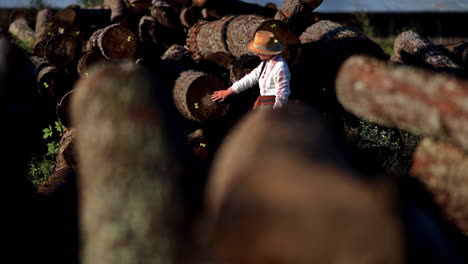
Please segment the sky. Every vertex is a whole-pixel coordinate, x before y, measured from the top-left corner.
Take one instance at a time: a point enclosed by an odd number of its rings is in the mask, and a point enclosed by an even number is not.
[[[318,12],[346,12],[367,11],[376,12],[389,11],[393,12],[424,11],[468,11],[468,0],[324,0],[322,4],[315,10]],[[30,0],[0,0],[0,7],[9,7],[9,8],[21,6],[25,7],[29,6]],[[61,8],[78,2],[77,0],[43,0],[48,4],[55,7]],[[246,2],[256,3],[260,5],[264,5],[269,2],[273,2],[279,7],[284,0],[243,0]]]

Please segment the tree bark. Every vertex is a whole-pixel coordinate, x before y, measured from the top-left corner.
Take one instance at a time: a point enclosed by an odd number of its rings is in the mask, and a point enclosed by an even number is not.
[[[177,184],[180,179],[183,166],[177,144],[178,140],[172,112],[167,110],[167,98],[159,96],[158,91],[163,90],[160,83],[153,82],[150,74],[135,64],[109,66],[96,70],[87,78],[81,79],[76,86],[76,94],[72,99],[72,121],[77,130],[76,146],[80,168],[79,186],[80,224],[82,246],[80,259],[82,263],[174,263],[180,247],[182,227],[184,219],[183,209]]]
[[[64,73],[55,67],[50,64],[46,59],[32,56],[30,58],[36,69],[36,78],[39,94],[43,97],[53,99],[54,102],[57,102],[65,93],[65,89],[64,84],[65,82],[64,77]]]
[[[223,82],[216,78],[199,71],[190,70],[182,72],[175,82],[173,92],[174,101],[179,112],[187,119],[198,122],[205,122],[218,119],[225,115],[229,107],[228,104],[213,102],[210,97],[214,91],[227,89],[226,88]]]
[[[38,11],[36,16],[35,35],[35,41],[33,47],[33,56],[44,57],[45,55],[45,48],[48,42],[52,36],[58,33],[58,28],[55,24],[54,17],[54,10],[48,8]]]
[[[99,49],[104,57],[109,60],[116,60],[127,59],[131,58],[135,55],[137,47],[137,41],[136,37],[131,30],[126,27],[119,24],[114,24],[107,27],[97,30],[90,38],[86,46],[86,50],[90,50],[93,48],[99,48]]]
[[[76,60],[76,59],[81,52],[81,46],[78,40],[74,37],[70,35],[64,34],[59,34],[52,37],[47,43],[45,50],[45,58],[53,65],[57,67],[62,67],[67,65]]]
[[[297,39],[284,22],[274,20],[266,17],[251,15],[243,15],[239,16],[226,16],[218,20],[210,22],[201,21],[189,29],[187,43],[189,49],[194,55],[194,60],[199,60],[203,59],[208,60],[213,57],[228,57],[237,58],[246,54],[252,54],[246,47],[248,43],[253,40],[256,31],[261,30],[265,30],[273,32],[278,39],[287,47],[290,44],[297,42]],[[217,64],[227,67],[225,63],[222,62]]]
[[[414,155],[412,167],[412,176],[423,182],[432,195],[436,203],[441,209],[446,217],[453,223],[463,232],[468,232],[468,209],[465,207],[468,202],[468,194],[465,192],[468,187],[468,156],[466,152],[455,146],[429,138],[425,138],[420,143]]]
[[[91,66],[102,63],[107,63],[108,61],[99,51],[92,49],[84,52],[80,58],[78,62],[77,68],[78,74],[82,77],[88,77],[88,73]]]
[[[391,62],[408,64],[444,72],[456,74],[461,74],[461,70],[459,66],[449,58],[448,53],[427,39],[412,31],[406,31],[399,34],[396,38],[394,44],[394,53],[391,58]]]
[[[126,13],[127,5],[125,1],[123,0],[104,0],[104,6],[105,6],[111,10],[111,13],[110,20],[112,24],[121,23],[119,24],[125,25],[127,24],[126,17]]]
[[[372,58],[358,56],[348,59],[342,66],[336,80],[337,96],[340,103],[349,111],[386,127],[395,127],[416,133],[446,140],[468,150],[468,130],[467,125],[468,108],[464,102],[468,97],[468,81],[441,74],[436,74],[407,66],[392,66]]]
[[[443,45],[443,48],[448,51],[452,58],[454,62],[455,62],[462,67],[465,71],[465,75],[468,74],[468,42],[464,41],[462,41],[455,43],[451,44]]]
[[[17,40],[29,51],[31,51],[35,41],[35,35],[34,31],[30,28],[26,19],[24,16],[18,16],[17,18],[10,23],[8,31],[11,35],[12,36]]]
[[[285,0],[281,5],[274,18],[281,21],[291,24],[295,24],[299,23],[303,21],[305,16],[312,12],[315,9],[324,1],[322,0]]]
[[[304,105],[290,105],[277,111],[254,111],[238,124],[222,144],[214,159],[207,187],[204,212],[206,228],[201,233],[208,239],[207,247],[212,250],[216,263],[261,263],[264,259],[277,260],[286,263],[336,263],[343,259],[350,263],[373,263],[377,262],[400,263],[404,259],[403,232],[399,218],[391,208],[396,202],[396,197],[392,195],[386,197],[381,193],[387,186],[379,190],[376,185],[365,183],[349,165],[339,145],[320,115]],[[375,231],[380,233],[379,240],[375,236]],[[344,251],[353,255],[350,259]],[[355,248],[356,243],[363,247]],[[339,216],[331,212],[340,212]]]
[[[211,148],[212,150],[210,142],[205,137],[202,129],[198,129],[188,135],[187,138],[187,143],[190,147],[194,156],[199,160],[204,161],[205,161],[211,156],[210,152]]]
[[[76,131],[74,128],[68,127],[68,129],[63,133],[62,137],[59,142],[59,148],[56,155],[56,167],[55,171],[59,170],[63,168],[70,168],[77,172],[77,163],[75,151]]]
[[[74,92],[73,88],[72,90],[66,93],[58,102],[56,108],[56,116],[58,121],[62,123],[65,127],[69,128],[74,126],[70,123],[70,106],[71,98],[74,93]],[[71,166],[73,164],[67,164],[67,166]]]

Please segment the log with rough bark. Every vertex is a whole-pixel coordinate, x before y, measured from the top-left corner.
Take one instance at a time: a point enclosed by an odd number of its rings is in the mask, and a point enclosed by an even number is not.
[[[321,109],[334,109],[340,105],[336,102],[335,88],[335,83],[336,75],[341,64],[349,57],[355,54],[364,54],[383,59],[387,59],[388,57],[377,43],[371,40],[361,32],[341,24],[328,20],[324,20],[313,24],[299,36],[300,43],[300,52],[297,53],[297,57],[290,61],[289,65],[292,77],[291,82],[292,92],[291,97],[311,103]]]
[[[319,6],[324,0],[285,0],[281,5],[276,14],[274,18],[283,21],[292,25],[291,27],[298,33],[303,32],[306,21],[307,20],[303,18],[306,16]]]
[[[168,99],[160,96],[158,92],[165,89],[161,87],[162,83],[153,81],[151,74],[132,62],[121,65],[110,65],[93,71],[88,78],[81,79],[76,85],[76,94],[72,99],[72,122],[76,128],[76,146],[78,161],[80,166],[79,189],[81,254],[80,263],[175,263],[180,243],[184,215],[177,184],[184,168],[176,142],[180,142],[175,127],[172,111],[166,108]]]
[[[227,66],[226,62],[230,62],[229,58],[237,58],[246,54],[252,54],[246,47],[248,43],[253,40],[256,31],[261,30],[265,30],[273,32],[278,39],[286,46],[299,42],[296,37],[284,22],[271,19],[267,17],[252,15],[241,15],[239,16],[226,16],[218,20],[210,22],[201,21],[190,28],[188,34],[187,44],[190,50],[194,55],[194,60],[199,60],[203,59],[213,61],[218,64],[225,67]]]
[[[180,13],[180,18],[181,24],[187,28],[189,28],[196,24],[198,21],[203,19],[203,15],[202,12],[203,8],[195,6],[191,6],[193,7],[184,8]]]
[[[37,193],[42,196],[60,198],[65,198],[62,196],[71,196],[76,194],[76,173],[73,168],[69,167],[60,167],[55,170],[47,181],[43,182],[39,187]]]
[[[62,67],[67,65],[76,60],[81,52],[81,46],[79,40],[72,36],[67,34],[57,34],[51,38],[47,43],[44,52],[45,58],[53,65],[57,67]]]
[[[15,11],[11,14],[11,19],[8,30],[12,37],[19,41],[22,46],[26,48],[26,50],[31,51],[35,41],[35,34],[33,30],[29,25],[26,19],[26,15],[23,12]]]
[[[75,128],[68,128],[64,131],[59,143],[59,147],[56,154],[56,170],[67,167],[74,169],[72,170],[77,170],[77,163],[75,150],[76,132]]]
[[[143,15],[147,15],[150,13],[151,1],[152,0],[128,0],[128,8],[129,12],[133,13],[133,14],[142,16]]]
[[[201,232],[208,241],[206,246],[212,250],[216,263],[261,263],[265,260],[284,263],[337,263],[342,258],[348,263],[373,263],[383,261],[389,263],[400,263],[405,259],[404,234],[400,217],[394,209],[397,200],[394,193],[384,194],[389,186],[377,180],[373,185],[363,180],[362,176],[350,167],[337,140],[332,136],[320,114],[303,105],[290,105],[275,111],[252,111],[232,130],[216,154],[207,185],[204,223],[208,226]],[[380,233],[378,239],[374,232]]]
[[[416,133],[446,140],[468,150],[468,106],[464,103],[468,98],[468,82],[445,74],[438,74],[408,66],[400,65],[401,66],[389,65],[376,59],[362,56],[356,56],[347,60],[341,68],[336,81],[337,96],[340,103],[349,111],[386,127],[395,127]]]
[[[104,63],[108,63],[109,61],[98,51],[94,49],[92,49],[84,52],[81,56],[78,62],[77,68],[78,74],[82,77],[87,77],[90,67],[94,65]]]
[[[71,98],[74,93],[74,90],[72,90],[68,92],[58,101],[56,108],[56,116],[58,121],[62,123],[65,127],[72,127],[71,123],[70,122],[70,106]]]
[[[56,67],[51,65],[45,58],[31,56],[30,59],[35,67],[36,71],[36,78],[39,95],[43,96],[41,97],[55,99],[52,101],[57,102],[65,93],[65,89],[64,84],[65,82],[64,77],[64,73]]]
[[[412,175],[422,182],[431,193],[436,203],[442,210],[446,218],[456,225],[462,232],[468,232],[468,209],[465,207],[468,202],[468,194],[465,192],[468,187],[468,154],[462,149],[444,142],[440,142],[430,138],[425,138],[420,143],[414,155],[412,167]]]
[[[468,42],[464,41],[459,42],[445,45],[441,46],[450,53],[449,54],[452,58],[454,62],[455,62],[459,65],[465,70],[465,74],[468,74]]]
[[[104,1],[103,5],[111,10],[110,20],[112,24],[119,23],[123,25],[126,25],[127,21],[126,20],[126,13],[127,5],[126,1],[122,0],[104,0]]]
[[[98,28],[106,26],[110,24],[111,10],[109,9],[92,9],[82,8],[76,5],[72,5],[56,12],[54,18],[57,24],[62,27],[71,27],[75,26],[77,27],[84,28],[94,26]]]
[[[223,103],[213,102],[210,97],[214,91],[226,89],[225,84],[217,78],[199,71],[191,70],[182,72],[175,82],[173,92],[174,101],[179,112],[187,119],[198,122],[205,122],[218,119],[225,115],[230,105]]]
[[[432,43],[431,41],[415,32],[411,31],[406,31],[401,33],[395,38],[394,45],[394,53],[391,58],[391,61],[397,63],[401,63],[413,65],[448,73],[461,74],[461,68],[450,58],[445,50]]]
[[[206,161],[210,155],[211,144],[209,142],[205,136],[203,130],[201,129],[197,129],[197,130],[191,133],[187,136],[187,143],[190,147],[194,156],[199,160]]]
[[[86,46],[86,50],[90,50],[94,48],[98,48],[101,52],[104,57],[109,60],[116,60],[127,59],[131,58],[135,55],[137,47],[137,41],[136,37],[132,31],[128,27],[118,24],[114,24],[98,30],[93,33],[88,42]]]
[[[44,57],[45,55],[45,48],[47,43],[52,36],[58,33],[58,28],[55,24],[54,17],[54,11],[49,8],[44,8],[46,9],[39,10],[36,16],[35,35],[35,41],[33,47],[33,56]]]

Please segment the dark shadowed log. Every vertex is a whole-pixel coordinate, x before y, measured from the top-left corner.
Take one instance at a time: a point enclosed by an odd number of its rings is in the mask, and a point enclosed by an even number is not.
[[[193,6],[198,7],[206,8],[209,10],[213,10],[221,16],[230,15],[248,14],[255,15],[260,15],[269,17],[273,17],[275,14],[274,10],[264,7],[254,3],[250,3],[242,1],[236,0],[196,0],[191,2]]]
[[[395,38],[394,45],[394,53],[391,58],[391,62],[408,64],[426,68],[433,69],[438,71],[457,74],[461,74],[460,67],[453,61],[449,58],[448,53],[441,48],[434,44],[428,39],[423,37],[417,33],[412,31],[406,31],[401,33]]]
[[[11,35],[13,37],[17,40],[30,52],[35,42],[35,34],[29,25],[26,19],[26,15],[22,12],[14,11],[11,15],[11,19],[8,31]]]
[[[76,147],[80,169],[79,185],[81,255],[81,263],[174,263],[174,257],[178,255],[184,214],[177,187],[183,167],[177,147],[178,140],[172,113],[165,108],[168,98],[160,97],[157,91],[166,90],[162,83],[153,81],[151,75],[135,64],[129,63],[122,65],[114,65],[96,69],[86,78],[80,80],[76,86],[76,94],[72,99],[72,121],[76,128]]]
[[[65,127],[72,127],[72,126],[70,122],[70,108],[71,96],[73,95],[74,91],[75,90],[72,90],[68,92],[58,101],[56,108],[56,116],[58,121],[62,123]]]
[[[42,196],[61,198],[65,198],[62,196],[70,196],[76,194],[76,175],[74,169],[70,167],[60,167],[54,171],[54,172],[48,180],[42,183],[38,189],[38,194]]]
[[[77,162],[76,155],[74,147],[76,139],[76,133],[74,128],[68,128],[63,134],[59,142],[59,147],[56,154],[56,170],[67,167],[77,170]]]
[[[152,2],[151,11],[151,16],[157,19],[158,22],[162,25],[167,28],[174,29],[178,28],[181,26],[179,20],[179,18],[175,9],[172,5],[165,0],[157,0]]]
[[[174,84],[173,95],[176,106],[180,113],[186,118],[193,121],[204,122],[220,118],[227,113],[229,105],[215,102],[210,99],[210,97],[214,91],[226,89],[224,83],[218,79],[202,72],[192,70],[188,70],[181,73]]]
[[[84,52],[78,62],[77,69],[78,72],[81,77],[87,77],[88,73],[90,67],[96,64],[104,63],[108,63],[109,61],[98,51],[94,49],[92,49]]]
[[[70,27],[74,26],[83,28],[93,26],[102,27],[107,25],[110,23],[111,9],[88,9],[82,8],[76,5],[72,5],[56,12],[54,18],[58,25],[62,27]]]
[[[412,176],[420,180],[432,194],[435,201],[444,213],[445,216],[463,232],[468,232],[468,210],[466,206],[468,202],[468,194],[466,191],[468,187],[468,154],[461,149],[449,144],[443,142],[439,142],[429,138],[425,138],[420,143],[414,155],[412,167]]]
[[[199,160],[206,161],[211,154],[210,153],[211,146],[210,144],[204,135],[203,130],[201,129],[197,129],[197,130],[191,133],[187,136],[187,142],[191,149],[194,156]]]
[[[273,32],[278,39],[285,45],[293,44],[298,41],[284,22],[265,17],[252,15],[242,15],[240,16],[226,16],[218,20],[210,22],[201,21],[190,28],[188,34],[187,44],[189,49],[194,55],[195,60],[205,59],[206,60],[213,60],[213,57],[239,57],[246,54],[251,54],[246,47],[248,42],[252,41],[257,30],[267,30]],[[218,63],[219,65],[226,66],[226,64]],[[229,61],[224,59],[222,61]]]
[[[267,260],[274,263],[336,263],[343,258],[348,263],[373,263],[383,261],[389,263],[401,263],[405,257],[402,224],[394,208],[396,198],[385,183],[378,181],[373,184],[364,181],[361,176],[350,167],[337,140],[332,136],[320,114],[302,105],[290,105],[274,111],[253,111],[232,130],[216,154],[207,187],[205,208],[207,229],[202,229],[202,233],[209,241],[207,246],[211,250],[216,263],[263,263]],[[380,233],[378,239],[374,232]]]
[[[45,58],[53,65],[57,67],[62,67],[67,65],[74,61],[78,56],[81,52],[81,46],[78,40],[74,37],[70,35],[64,34],[59,34],[52,37],[47,43],[45,50]]]
[[[233,61],[229,66],[230,75],[230,79],[231,83],[233,83],[240,79],[252,70],[258,66],[261,62],[261,61],[257,56],[251,55],[245,55],[247,56],[243,56],[238,59]]]
[[[305,25],[306,21],[305,17],[320,5],[324,0],[285,0],[281,5],[276,14],[274,18],[290,24],[292,29],[298,34],[299,34],[309,25]]]
[[[196,24],[199,20],[203,19],[202,9],[201,7],[191,6],[193,7],[184,8],[180,13],[180,20],[182,25],[188,28],[189,28]]]
[[[128,0],[128,9],[131,13],[139,15],[147,15],[150,13],[151,1],[152,0]]]
[[[127,5],[126,1],[122,0],[104,0],[104,6],[105,6],[111,10],[110,20],[112,24],[119,23],[123,25],[126,25],[126,16],[125,18],[126,13]]]
[[[348,59],[342,66],[336,80],[337,98],[344,108],[356,115],[364,117],[381,125],[389,127],[395,127],[417,133],[447,140],[468,150],[468,106],[464,103],[468,98],[468,82],[457,78],[442,74],[438,74],[407,66],[392,66],[378,60],[366,57],[358,56]]]
[[[47,8],[45,9],[39,10],[36,16],[35,35],[35,41],[33,47],[33,56],[44,57],[45,55],[45,48],[50,38],[54,35],[58,33],[58,27],[55,23],[54,18],[54,10]]]
[[[387,59],[389,55],[386,55],[378,44],[368,38],[361,32],[335,22],[327,20],[323,20],[311,25],[299,38],[301,43],[298,57],[289,63],[292,77],[291,82],[291,99],[299,99],[306,102],[311,103],[320,109],[326,111],[331,110],[333,111],[340,106],[336,100],[334,84],[337,72],[341,64],[349,57],[355,54],[364,54],[383,59]]]
[[[64,77],[64,73],[55,67],[50,64],[46,59],[32,56],[33,57],[29,57],[35,66],[36,70],[36,76],[38,91],[41,97],[51,99],[55,109],[55,104],[65,93],[65,89],[64,84],[65,82]]]
[[[126,27],[119,24],[113,24],[113,25],[97,30],[90,38],[86,46],[86,50],[89,50],[93,48],[99,48],[102,54],[106,59],[111,60],[115,60],[128,59],[133,57],[136,51],[137,45],[137,41],[136,37],[130,29]]]
[[[452,58],[454,62],[455,62],[459,65],[465,70],[465,74],[467,74],[468,68],[468,42],[465,41],[461,41],[456,43],[451,44],[443,45],[443,48],[447,50]]]

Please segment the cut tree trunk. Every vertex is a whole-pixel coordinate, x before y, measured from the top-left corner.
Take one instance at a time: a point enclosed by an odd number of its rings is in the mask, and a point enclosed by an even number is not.
[[[125,25],[127,24],[126,17],[126,13],[127,5],[125,1],[123,0],[104,0],[104,6],[105,6],[111,10],[111,13],[110,20],[112,24],[121,23],[119,24]]]
[[[468,202],[468,194],[466,191],[468,188],[468,154],[461,149],[449,144],[443,142],[439,142],[429,138],[425,138],[419,145],[414,155],[412,169],[412,176],[420,180],[432,194],[435,201],[444,213],[445,216],[463,232],[468,232],[468,210],[466,206]]]
[[[53,172],[49,179],[41,184],[38,189],[38,194],[42,196],[49,197],[53,197],[58,199],[62,199],[66,196],[71,197],[73,196],[76,200],[75,193],[76,195],[76,173],[74,169],[70,167],[60,167]]]
[[[203,15],[202,12],[203,8],[194,6],[186,8],[184,8],[180,13],[180,18],[181,24],[187,28],[189,28],[196,24],[198,21],[203,19]]]
[[[201,59],[213,61],[218,64],[225,67],[227,66],[226,61],[230,62],[225,58],[237,58],[246,54],[253,54],[246,47],[248,43],[253,40],[256,31],[260,30],[264,30],[273,32],[278,40],[282,42],[286,47],[291,44],[298,43],[297,39],[284,22],[265,17],[252,15],[243,15],[239,16],[226,16],[218,20],[211,22],[201,21],[190,28],[188,34],[187,44],[190,50],[193,54],[196,61]],[[287,59],[287,48],[283,56]]]
[[[391,59],[392,62],[399,63],[408,64],[444,72],[457,74],[461,74],[461,69],[455,62],[451,60],[447,53],[441,48],[434,44],[429,40],[412,31],[406,31],[399,34],[396,38],[394,44],[394,53]]]
[[[184,166],[176,155],[180,154],[176,144],[178,140],[173,117],[165,106],[168,99],[159,96],[158,92],[163,84],[154,82],[151,75],[135,64],[129,64],[108,66],[95,71],[87,78],[80,79],[76,86],[76,94],[72,99],[72,122],[76,128],[76,146],[78,161],[80,167],[79,188],[81,255],[81,263],[175,263],[175,259],[179,254],[178,250],[181,246],[181,234],[185,217],[180,193],[177,184]]]
[[[87,28],[91,26],[95,26],[98,28],[104,27],[110,24],[111,10],[109,9],[85,9],[75,5],[73,5],[56,12],[54,18],[58,25],[62,27],[74,27]]]
[[[76,59],[81,52],[81,46],[78,39],[70,35],[64,34],[59,34],[52,37],[47,43],[45,50],[45,58],[53,65],[57,67],[62,67],[67,65],[76,60]]]
[[[119,24],[114,24],[107,27],[97,30],[90,38],[86,46],[86,50],[90,50],[94,48],[98,48],[101,52],[104,57],[109,60],[119,60],[132,58],[135,55],[137,47],[137,41],[136,37],[130,29],[126,27]]]
[[[56,154],[56,167],[55,171],[56,171],[62,168],[69,167],[76,171],[77,167],[75,148],[76,133],[74,128],[69,127],[64,132],[59,142],[59,147]]]
[[[446,140],[468,151],[468,107],[465,102],[468,98],[468,81],[442,74],[438,74],[408,66],[393,66],[369,57],[356,56],[349,59],[342,66],[336,80],[337,96],[340,103],[349,111],[386,127],[395,127],[416,133]]]
[[[10,23],[8,31],[11,35],[13,37],[20,42],[20,44],[24,47],[29,51],[31,51],[35,41],[35,34],[34,32],[28,24],[27,20],[25,15],[17,12],[12,14],[12,20]]]
[[[198,122],[205,122],[218,119],[225,115],[230,105],[211,101],[210,97],[214,91],[222,90],[226,89],[224,83],[220,80],[214,77],[199,71],[189,70],[182,72],[175,82],[173,90],[173,95],[175,104],[180,113],[187,119]]]
[[[162,25],[167,28],[174,29],[180,28],[181,26],[177,12],[173,6],[164,1],[153,1],[151,9],[151,16],[157,19],[158,22]]]
[[[50,64],[46,59],[32,56],[30,58],[34,65],[36,69],[36,77],[38,89],[39,93],[42,97],[53,98],[57,101],[65,94],[64,87],[64,73],[55,67]]]
[[[361,32],[338,23],[328,20],[324,20],[313,24],[302,33],[299,38],[301,44],[295,58],[290,61],[289,66],[293,77],[291,80],[291,99],[298,99],[312,104],[321,110],[326,111],[333,111],[338,110],[340,104],[336,101],[335,88],[335,83],[336,75],[341,64],[349,57],[355,54],[365,54],[379,58],[386,59],[389,57],[383,51],[380,46],[366,36]],[[313,83],[310,82],[310,78],[313,78]]]
[[[285,0],[281,5],[276,14],[274,18],[284,22],[290,24],[292,29],[298,34],[302,33],[304,29],[311,24],[307,25],[307,19],[303,19],[308,15],[319,6],[320,6],[323,0]]]
[[[71,98],[74,93],[74,90],[72,90],[68,92],[58,101],[56,108],[56,116],[58,121],[62,123],[65,127],[72,127],[71,123],[70,122],[70,106]],[[68,164],[69,167],[72,164]]]
[[[78,62],[77,68],[78,74],[82,77],[88,77],[88,72],[91,66],[98,64],[104,63],[108,63],[109,61],[98,51],[93,49],[84,52]]]
[[[465,71],[465,75],[467,75],[468,73],[468,42],[464,41],[462,41],[455,43],[451,44],[443,45],[443,48],[448,51],[452,58],[454,62],[455,62],[462,67]]]
[[[207,242],[206,247],[213,252],[215,263],[262,263],[264,259],[274,260],[281,259],[282,263],[310,263],[336,263],[343,258],[348,263],[363,263],[363,258],[365,263],[384,262],[397,264],[404,260],[404,235],[399,217],[395,212],[396,197],[392,192],[388,196],[382,195],[389,186],[381,188],[362,180],[362,176],[351,168],[343,155],[343,151],[328,129],[320,114],[303,105],[290,105],[275,111],[252,111],[244,118],[223,142],[214,159],[206,191],[203,223],[206,228],[201,231]],[[374,233],[379,232],[379,239]]]
[[[58,27],[55,23],[54,18],[54,10],[48,8],[38,11],[36,16],[35,35],[35,41],[33,47],[33,56],[44,57],[45,55],[45,48],[48,42],[52,36],[58,33]]]

